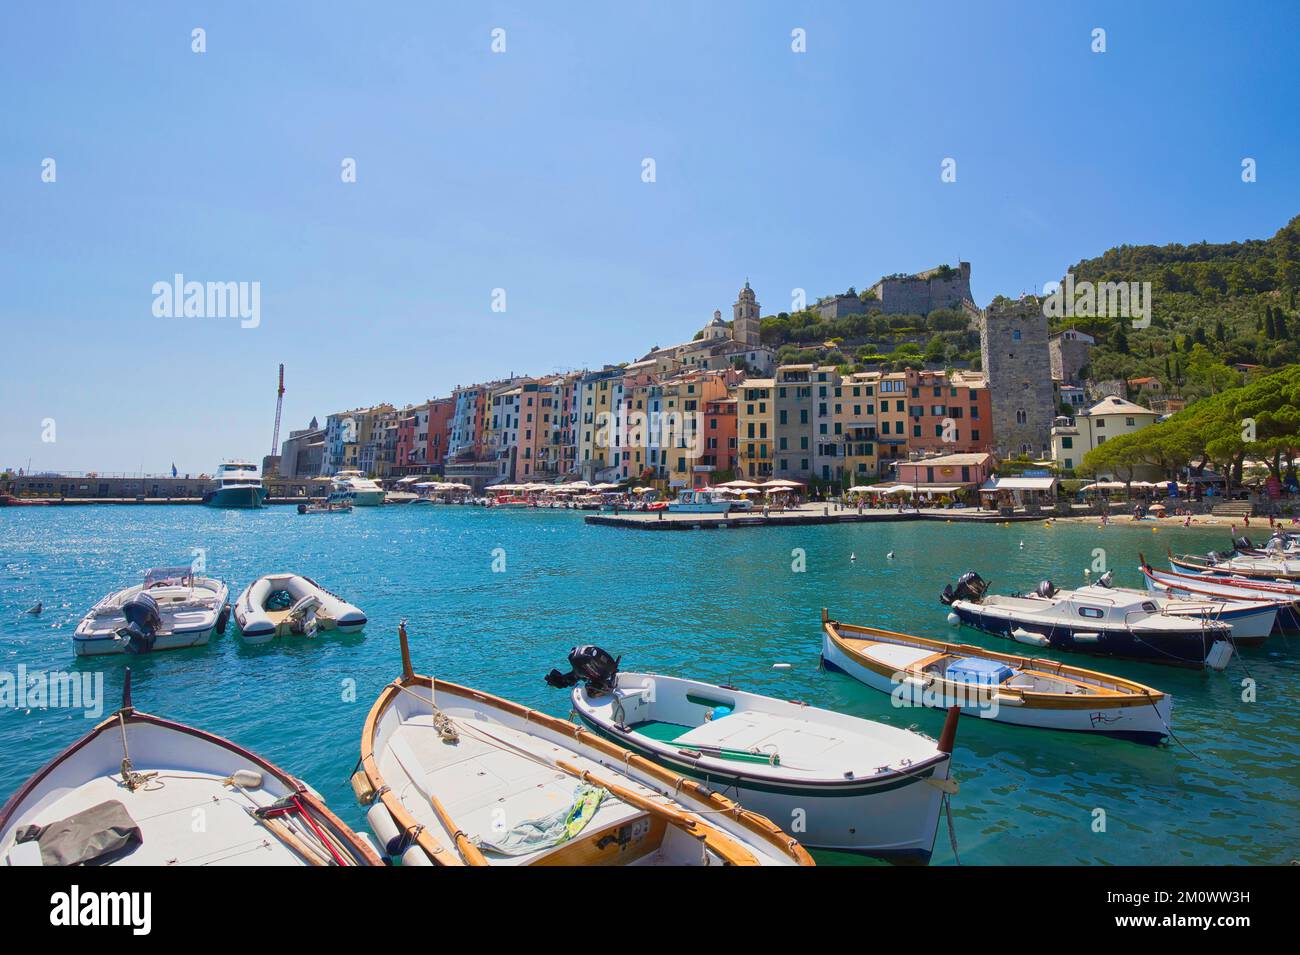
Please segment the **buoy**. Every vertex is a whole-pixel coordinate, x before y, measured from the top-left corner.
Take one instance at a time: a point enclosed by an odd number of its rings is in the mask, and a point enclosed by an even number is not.
[[[1019,544],[1019,548],[1023,550],[1025,546],[1024,542],[1022,540]]]
[[[1016,641],[1022,643],[1042,647],[1048,646],[1050,642],[1046,636],[1028,631],[1018,627],[1010,631],[1010,636]]]
[[[895,552],[891,550],[891,551],[886,554],[886,558],[892,560],[895,556]]]
[[[856,561],[856,554],[851,552],[850,559],[851,563]]]
[[[223,783],[228,785],[232,784],[244,788],[258,788],[262,785],[263,777],[261,773],[250,770],[239,770],[224,779]]]
[[[792,665],[787,663],[776,663],[772,665],[772,669],[783,670],[787,670],[792,668]]]
[[[954,612],[949,612],[947,616],[947,620],[950,625],[955,626],[959,625],[961,620],[960,616]]]
[[[1086,568],[1085,568],[1083,572],[1084,577],[1089,577],[1091,573],[1090,569]]]

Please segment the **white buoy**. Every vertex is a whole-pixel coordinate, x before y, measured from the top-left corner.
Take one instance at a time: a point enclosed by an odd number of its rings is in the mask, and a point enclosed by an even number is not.
[[[1091,573],[1090,569],[1086,568],[1085,568],[1083,572],[1084,577],[1088,577],[1092,574]]]
[[[1019,548],[1023,550],[1025,546],[1024,542],[1022,540],[1019,544]]]
[[[960,624],[961,618],[956,612],[949,612],[946,619],[951,626],[956,626]]]
[[[892,560],[895,556],[895,552],[891,550],[886,554],[886,558]]]
[[[228,784],[232,784],[242,788],[260,788],[262,784],[263,778],[262,774],[258,772],[250,770],[238,770],[223,781]]]
[[[783,670],[787,670],[792,668],[792,665],[787,663],[776,663],[772,665],[772,669]]]
[[[856,554],[851,552],[850,559],[851,563],[856,561]]]

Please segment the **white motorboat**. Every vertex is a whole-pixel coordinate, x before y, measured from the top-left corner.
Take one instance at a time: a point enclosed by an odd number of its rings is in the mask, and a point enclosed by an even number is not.
[[[397,490],[385,490],[384,503],[389,504],[409,504],[419,502],[421,499],[418,494],[413,492]]]
[[[340,470],[331,478],[331,490],[326,503],[349,503],[355,506],[377,506],[385,502],[386,493],[377,483],[358,470]]]
[[[310,578],[290,573],[282,573],[263,576],[251,584],[241,593],[234,606],[234,615],[244,641],[250,644],[262,644],[279,637],[302,636],[312,637],[320,630],[336,630],[344,634],[360,631],[367,622],[364,612],[318,584]]]
[[[142,653],[205,645],[214,633],[224,632],[229,618],[228,589],[220,580],[196,576],[189,567],[149,568],[142,583],[110,594],[99,601],[81,620],[74,634],[75,653],[79,656],[125,653]]]
[[[738,806],[719,792],[683,777],[568,722],[483,692],[413,673],[404,623],[400,629],[403,675],[384,688],[367,717],[361,736],[361,765],[351,784],[386,855],[408,865],[484,866],[719,865],[812,865],[806,850],[767,819]]]
[[[133,866],[280,865],[287,866],[382,865],[381,859],[367,841],[347,827],[306,784],[265,759],[219,736],[132,709],[128,668],[122,708],[44,766],[13,795],[0,813],[0,865],[129,865]]]
[[[1147,564],[1140,553],[1140,566],[1149,590],[1153,592],[1194,598],[1249,602],[1271,601],[1278,609],[1278,622],[1275,629],[1300,629],[1300,585],[1209,574],[1193,574],[1174,571],[1158,571]]]
[[[897,706],[960,707],[962,714],[1016,725],[1110,736],[1156,745],[1168,736],[1172,704],[1171,696],[1131,680],[1043,659],[1002,654],[967,645],[952,644],[870,627],[846,624],[830,619],[824,609],[822,661],[827,668],[841,672],[891,696]]]
[[[929,862],[945,794],[957,791],[949,771],[958,713],[952,709],[940,742],[912,731],[728,687],[652,673],[617,672],[617,661],[599,647],[578,647],[569,656],[571,673],[550,672],[547,683],[562,688],[572,687],[573,710],[588,727],[620,746],[653,760],[668,769],[735,796],[742,805],[781,824],[809,847],[833,849],[900,861]]]
[[[989,584],[971,571],[946,588],[940,600],[950,608],[950,623],[960,623],[1031,646],[1202,668],[1224,669],[1233,653],[1231,625],[1203,617],[1174,615],[1164,610],[1147,593],[1125,593],[1095,584],[1071,591],[1061,590],[1044,580],[1032,595],[988,595]]]
[[[216,475],[217,487],[205,493],[202,499],[204,505],[223,508],[260,508],[264,503],[267,493],[261,482],[257,466],[249,462],[236,460],[219,464]]]
[[[668,511],[678,513],[727,513],[735,507],[736,502],[726,496],[723,492],[708,488],[686,489],[680,491],[677,500],[668,504]]]

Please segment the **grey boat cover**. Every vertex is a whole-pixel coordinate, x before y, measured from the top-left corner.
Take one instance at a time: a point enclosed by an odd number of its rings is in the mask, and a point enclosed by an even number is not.
[[[64,866],[88,864],[122,854],[143,841],[142,833],[120,801],[111,799],[62,820],[45,825],[27,825],[16,833],[16,843],[38,842],[44,866]]]

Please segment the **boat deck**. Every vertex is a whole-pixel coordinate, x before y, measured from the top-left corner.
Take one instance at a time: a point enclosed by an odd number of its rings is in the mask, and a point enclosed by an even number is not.
[[[136,772],[158,772],[156,777],[134,792],[129,791],[119,776],[107,774],[93,778],[42,809],[34,821],[42,825],[60,821],[106,801],[120,801],[143,834],[143,841],[131,851],[111,861],[113,865],[146,866],[204,865],[305,865],[303,860],[246,811],[255,801],[258,806],[274,803],[276,797],[262,789],[246,789],[248,799],[239,790],[224,786],[216,775],[181,769],[136,765]],[[7,853],[31,851],[24,846],[10,846]]]

